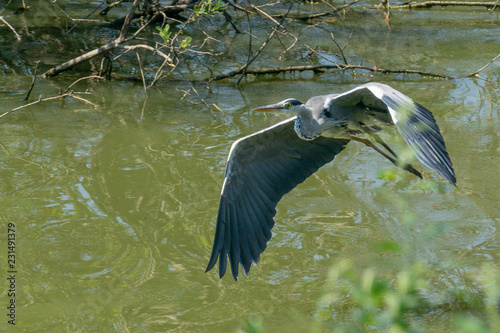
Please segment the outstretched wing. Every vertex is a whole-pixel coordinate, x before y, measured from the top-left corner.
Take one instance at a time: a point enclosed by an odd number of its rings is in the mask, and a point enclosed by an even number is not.
[[[342,151],[349,141],[322,137],[309,141],[301,140],[294,131],[295,116],[268,128],[238,140],[232,145],[227,162],[226,172],[219,205],[214,243],[210,260],[206,271],[211,270],[219,259],[219,274],[222,279],[226,271],[228,255],[233,277],[237,281],[238,273],[238,265],[240,263],[246,275],[249,271],[252,263],[257,263],[270,238],[276,212],[275,208],[282,196],[290,191]]]
[[[389,86],[384,84],[376,83],[369,83],[360,86],[345,93],[334,96],[329,102],[341,106],[351,105],[352,106],[361,104],[371,110],[389,114],[392,120],[408,145],[415,151],[417,157],[423,164],[436,171],[453,185],[457,184],[452,164],[446,149],[442,135],[431,112],[405,95]]]

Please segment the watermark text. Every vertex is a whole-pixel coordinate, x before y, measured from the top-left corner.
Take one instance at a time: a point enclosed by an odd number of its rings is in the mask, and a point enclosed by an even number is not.
[[[7,311],[7,322],[12,325],[15,325],[16,317],[16,276],[17,272],[16,265],[16,228],[15,224],[8,222],[7,225],[7,279],[8,283],[7,284],[8,288],[7,293],[8,298]]]

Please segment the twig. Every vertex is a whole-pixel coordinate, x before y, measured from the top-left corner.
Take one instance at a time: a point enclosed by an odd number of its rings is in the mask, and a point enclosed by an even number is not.
[[[240,71],[244,74],[250,65],[258,56],[264,49],[273,37],[277,30],[277,28],[275,28],[271,33],[266,40],[261,46],[254,56],[250,59],[249,59],[245,65],[240,68]],[[240,80],[237,82],[241,81],[241,77]]]
[[[146,49],[152,52],[157,54],[166,60],[169,65],[173,65],[173,63],[172,58],[156,48],[154,48],[151,46],[143,44],[137,44],[131,46],[125,45],[121,45],[118,47],[125,49],[129,51],[135,50],[141,48]]]
[[[270,17],[268,14],[263,11],[252,5],[252,8],[256,9],[256,10],[272,20],[277,26],[272,31],[269,35],[265,42],[264,42],[256,53],[252,57],[248,59],[246,64],[240,68],[240,72],[241,74],[242,72],[244,76],[246,71],[250,65],[260,54],[268,44],[269,42],[273,37],[277,31],[277,27],[282,27],[283,28],[282,24],[292,7],[292,5],[290,5],[287,11],[280,22],[278,22]],[[243,76],[238,80],[238,85],[241,80]]]
[[[140,57],[138,52],[136,50],[136,54],[140,71],[143,84],[144,92],[147,97],[147,90],[146,83],[142,66]]]
[[[76,95],[76,93],[73,93],[69,96],[71,97],[84,102],[90,105],[94,106],[95,109],[99,108],[98,107],[97,105],[93,103],[88,100],[83,98]]]
[[[342,10],[353,5],[357,3],[362,0],[355,0],[335,10],[331,11],[324,12],[298,16],[289,16],[289,18],[299,20],[309,20],[319,18],[321,17],[334,15],[341,11]],[[273,17],[280,18],[284,15],[282,14],[278,14],[280,15],[273,15]]]
[[[77,93],[70,91],[71,92],[64,93],[60,95],[51,97],[43,98],[40,96],[38,100],[35,101],[21,106],[10,110],[0,115],[0,119],[12,113],[21,109],[29,107],[40,103],[59,99],[63,99],[67,97],[71,97],[85,102],[92,105],[97,108],[97,105],[96,105],[89,101],[78,96],[76,96]]]
[[[105,9],[100,12],[99,14],[103,16],[107,14],[112,8],[118,5],[123,2],[123,0],[119,0],[114,2],[110,4],[108,4],[108,5]]]
[[[232,18],[227,12],[227,10],[224,10],[222,13],[227,21],[228,21],[235,31],[237,33],[242,33],[236,26],[233,22]]]
[[[252,14],[252,12],[251,11],[247,9],[237,5],[234,3],[230,1],[228,1],[227,4],[232,7],[236,9],[237,10],[250,14]]]
[[[293,3],[291,4],[289,8],[285,14],[281,14],[278,16],[275,17],[280,18],[282,19],[280,23],[269,14],[262,10],[256,6],[255,6],[250,3],[252,9],[256,10],[259,13],[265,16],[274,23],[280,27],[280,28],[285,29],[285,27],[281,24],[291,9]]]
[[[343,51],[345,47],[344,48],[340,47],[340,46],[335,39],[333,33],[330,34],[332,40],[335,44],[339,50],[341,54],[341,56],[345,65],[349,65],[347,60]],[[354,69],[352,68],[351,68],[353,76],[354,77],[356,77],[356,73]],[[350,37],[349,39],[348,43],[350,41]],[[351,35],[352,37],[352,32]]]
[[[143,103],[141,110],[141,115],[140,119],[141,123],[144,117],[144,114],[146,106],[148,100],[148,96],[147,93],[146,93]]]
[[[330,36],[332,40],[339,50],[341,54],[341,56],[345,65],[348,65],[348,63],[343,51],[343,47],[342,49],[335,39],[333,33],[330,33]]]
[[[382,0],[381,3],[384,7],[385,12],[386,12],[385,18],[385,22],[390,28],[390,0]]]
[[[467,75],[466,76],[454,77],[454,79],[464,78],[476,76],[478,74],[489,66],[499,58],[500,58],[500,54],[499,54],[491,60],[485,65],[475,72]]]
[[[36,82],[37,74],[38,65],[40,61],[39,60],[35,62],[35,67],[34,71],[33,78],[31,85],[25,98],[24,101],[26,101],[28,100],[31,93],[34,87]]]
[[[117,41],[121,41],[125,39],[128,33],[128,30],[130,26],[132,20],[135,13],[135,11],[138,5],[140,0],[134,0],[134,1],[131,8],[126,16],[121,30]]]
[[[249,32],[249,51],[246,65],[242,66],[242,74],[237,82],[237,87],[245,75],[245,71],[263,50],[267,45],[270,40],[271,40],[277,30],[276,26],[270,34],[267,39],[261,46],[254,56],[252,56],[252,38],[253,38],[250,21],[249,14],[250,13],[246,12],[247,19]],[[253,5],[250,1],[248,1],[250,6],[259,13],[266,16],[278,26],[283,27],[281,24],[284,19],[278,22],[271,17],[266,13]],[[290,11],[292,5],[288,8],[287,13]]]
[[[11,26],[3,17],[4,16],[0,16],[0,21],[1,21],[5,24],[12,30],[16,37],[18,41],[21,41],[21,37],[20,36],[14,28],[14,27]]]
[[[98,79],[102,80],[106,78],[105,77],[93,75],[89,76],[88,76],[80,78],[76,80],[63,91],[63,93],[65,93],[69,91],[75,84],[83,80],[92,79]]]
[[[249,34],[248,54],[247,63],[251,62],[250,61],[251,56],[252,52],[252,31],[251,26],[249,13],[247,12],[246,11],[246,15],[248,26],[249,31],[248,36]],[[245,74],[244,75],[244,71],[237,82],[237,86],[239,86],[240,81],[241,81]],[[210,70],[211,72],[211,69]]]
[[[60,11],[70,20],[73,21],[73,18],[60,7],[55,1],[51,1],[52,5],[56,7]]]
[[[191,90],[195,93],[200,100],[209,110],[213,116],[217,118],[216,114],[213,111],[211,107],[212,106],[214,107],[220,112],[224,115],[224,112],[215,104],[208,104],[208,103],[198,92],[195,88],[191,81],[188,80],[182,72],[180,72],[180,74],[185,80],[189,85]],[[181,100],[190,93],[189,92],[189,91],[186,91],[184,95],[181,99]]]
[[[163,72],[163,68],[167,63],[167,59],[166,61],[165,59],[156,72],[154,77],[152,81],[149,86],[151,87],[155,84],[157,80],[159,80]],[[170,65],[172,68],[170,72],[170,73],[166,74],[168,75],[174,71],[177,65],[175,64],[170,64]]]
[[[76,22],[73,26],[62,35],[56,39],[56,41],[61,40],[63,39],[73,31],[80,23],[88,21],[95,22],[100,22],[96,20],[88,20],[88,17],[92,16],[99,8],[105,4],[105,0],[94,9],[94,10],[89,13],[82,19],[74,19],[72,18],[59,7],[57,6],[72,22]]]
[[[294,42],[289,48],[285,48],[285,52],[286,52],[290,49],[298,42],[300,43],[308,49],[312,53],[317,55],[322,58],[326,61],[335,64],[337,63],[325,57],[318,53],[315,49],[311,47],[307,44],[302,41],[296,36],[288,31],[287,29],[274,19],[268,14],[258,8],[254,6],[252,8],[256,9],[259,12],[268,18],[273,22],[278,25],[284,30],[284,34],[288,36],[293,38],[295,40]],[[280,40],[279,38],[278,36],[278,40]]]

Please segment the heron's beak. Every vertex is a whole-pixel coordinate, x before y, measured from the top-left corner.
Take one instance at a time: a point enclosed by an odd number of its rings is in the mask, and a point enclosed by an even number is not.
[[[272,104],[270,105],[269,105],[258,107],[254,109],[252,109],[252,111],[257,112],[264,112],[277,111],[282,109],[284,108],[280,105],[282,104]]]

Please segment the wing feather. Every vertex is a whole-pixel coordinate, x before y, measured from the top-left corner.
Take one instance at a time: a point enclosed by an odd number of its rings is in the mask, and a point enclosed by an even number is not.
[[[452,164],[445,146],[444,140],[434,117],[430,111],[407,96],[387,85],[378,83],[367,83],[342,94],[336,95],[331,95],[327,102],[338,106],[355,105],[362,104],[369,109],[390,114],[392,120],[395,125],[407,144],[414,150],[417,158],[426,166],[436,171],[453,185],[457,184]]]
[[[251,218],[253,212],[249,208],[248,203],[245,199],[247,198],[244,192],[243,200],[240,201],[241,208],[241,212],[243,216],[248,216],[248,218],[243,220],[246,222],[246,228],[249,230],[247,239],[250,243],[250,249],[252,254],[252,258],[258,258],[260,253],[264,250],[266,244],[261,241],[266,239],[266,236],[263,231],[261,227],[260,223],[256,223],[255,225],[248,223]]]
[[[322,166],[330,161],[345,148],[348,140],[319,137],[311,141],[306,141],[299,138],[294,131],[295,116],[273,126],[238,140],[233,145],[229,154],[224,183],[220,199],[213,248],[207,271],[211,270],[219,260],[219,276],[225,276],[228,258],[234,280],[238,279],[238,265],[240,263],[245,274],[249,273],[252,263],[257,263],[260,259],[260,255],[265,249],[272,235],[271,230],[274,225],[275,208],[282,196],[290,191]]]

